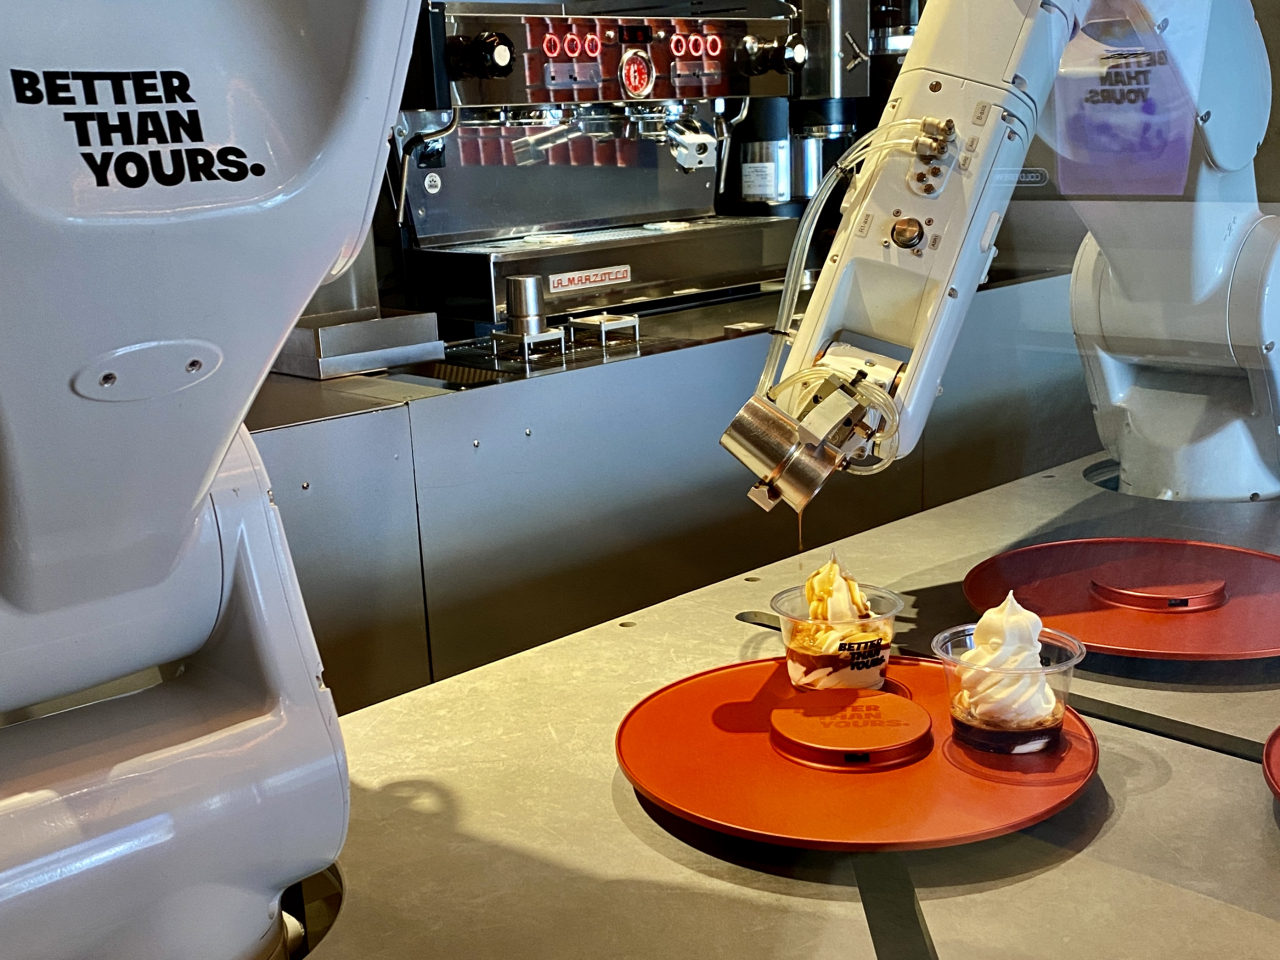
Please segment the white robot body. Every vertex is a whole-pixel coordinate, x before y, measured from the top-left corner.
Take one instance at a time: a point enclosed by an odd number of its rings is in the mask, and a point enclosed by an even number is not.
[[[872,473],[915,449],[972,297],[996,253],[995,240],[1033,134],[1044,133],[1060,153],[1060,176],[1099,186],[1074,203],[1091,232],[1077,259],[1072,292],[1073,321],[1102,441],[1121,463],[1121,490],[1157,498],[1229,500],[1280,497],[1280,394],[1275,345],[1280,339],[1271,288],[1278,228],[1258,210],[1252,163],[1271,113],[1268,57],[1248,0],[1061,0],[932,0],[925,11],[878,131],[860,155],[866,167],[845,195],[842,223],[798,330],[790,332],[790,305],[784,301],[775,336],[789,335],[791,350],[778,384],[772,383],[781,349],[776,340],[757,393],[728,428],[721,442],[759,477],[751,497],[768,509],[783,499],[800,511],[835,470]],[[930,135],[944,119],[954,124],[954,139],[944,143]]]
[[[183,658],[182,675],[141,692],[0,728],[0,954],[41,960],[256,959],[279,950],[281,889],[333,861],[346,832],[346,774],[338,725],[264,471],[241,420],[281,343],[316,287],[353,259],[368,229],[417,22],[418,0],[288,3],[57,0],[8,10],[0,37],[0,305],[6,330],[0,369],[0,712],[27,706]]]
[[[1270,292],[1276,278],[1278,221],[1259,212],[1252,160],[1267,128],[1272,98],[1268,57],[1248,0],[1220,0],[1208,5],[1177,0],[1150,0],[1144,12],[1152,23],[1173,25],[1158,35],[1188,83],[1188,126],[1194,131],[1185,196],[1166,200],[1076,200],[1073,205],[1091,232],[1079,252],[1073,273],[1072,316],[1101,440],[1120,465],[1120,486],[1126,492],[1159,499],[1240,501],[1280,497],[1280,379],[1273,347],[1280,336],[1280,316]],[[1057,149],[1070,153],[1073,145],[1059,140]]]
[[[965,315],[997,252],[995,240],[1052,87],[1062,55],[1087,5],[1085,0],[934,0],[926,7],[879,127],[865,148],[858,144],[839,164],[846,170],[865,159],[863,172],[846,192],[840,224],[776,387],[773,380],[781,350],[776,339],[757,393],[731,424],[720,442],[761,478],[750,496],[768,510],[782,499],[801,511],[835,469],[870,473],[911,452],[919,441]],[[774,334],[779,337],[790,332],[793,284],[789,283]],[[811,234],[807,214],[797,240],[802,246]],[[803,268],[794,251],[790,271]],[[860,466],[874,455],[879,465]]]
[[[0,918],[5,955],[34,960],[127,960],[186,957],[225,960],[269,956],[279,947],[279,896],[283,887],[332,863],[346,835],[347,801],[345,761],[333,701],[321,681],[321,666],[276,511],[267,498],[267,478],[246,431],[238,433],[208,496],[228,559],[219,583],[226,601],[217,627],[177,678],[129,695],[0,729]]]
[[[905,347],[911,357],[893,394],[901,413],[895,456],[907,455],[918,443],[961,324],[977,286],[997,252],[994,241],[1073,25],[1061,9],[1033,0],[994,4],[936,3],[929,5],[881,123],[883,141],[904,138],[915,129],[887,126],[905,118],[953,118],[957,132],[946,153],[929,161],[905,149],[891,149],[868,161],[866,177],[846,195],[845,217],[812,297],[783,372],[783,380],[819,362],[829,343],[844,333],[855,335],[878,365]],[[806,415],[811,396],[802,383],[782,398],[779,405],[793,416]],[[893,238],[894,226],[906,220],[920,223],[925,235],[913,246],[900,246]]]

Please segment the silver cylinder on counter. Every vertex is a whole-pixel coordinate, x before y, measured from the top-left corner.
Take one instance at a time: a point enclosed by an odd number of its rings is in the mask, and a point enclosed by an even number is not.
[[[790,140],[748,142],[743,144],[741,156],[742,200],[750,202],[788,202],[791,198],[791,167]]]
[[[883,18],[882,9],[896,9],[899,4],[897,0],[818,0],[801,6],[801,32],[810,55],[799,78],[800,96],[807,99],[838,99],[864,97],[870,95],[869,72],[864,62],[871,16],[871,8],[875,6],[877,16]]]
[[[791,195],[793,199],[809,199],[815,195],[824,173],[823,166],[823,140],[809,137],[793,138],[792,151],[792,172]]]
[[[513,275],[506,279],[506,297],[507,333],[522,335],[534,335],[546,332],[547,326],[545,318],[540,275]]]

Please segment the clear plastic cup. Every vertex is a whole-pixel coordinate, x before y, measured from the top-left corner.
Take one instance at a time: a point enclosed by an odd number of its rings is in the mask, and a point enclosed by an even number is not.
[[[962,659],[964,653],[974,648],[973,636],[975,623],[949,629],[936,636],[931,647],[945,666],[954,737],[962,743],[987,752],[1016,754],[1052,750],[1058,745],[1074,667],[1085,657],[1085,647],[1077,638],[1049,628],[1041,628],[1040,667],[1012,669],[971,665]],[[1042,683],[1052,695],[1051,709],[1044,713],[1037,708],[1045,699],[1036,688]]]
[[[850,621],[828,621],[811,619],[803,585],[782,591],[773,598],[770,605],[780,618],[783,637],[787,650],[787,667],[792,684],[799,690],[817,690],[838,688],[861,689],[879,689],[883,684],[883,670],[894,634],[895,617],[903,609],[904,599],[894,592],[870,585],[859,585],[872,611],[871,617]]]

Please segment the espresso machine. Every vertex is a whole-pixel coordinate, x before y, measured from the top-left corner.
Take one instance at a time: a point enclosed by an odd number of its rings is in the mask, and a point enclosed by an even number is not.
[[[761,284],[782,279],[798,216],[823,173],[860,129],[873,127],[883,106],[872,93],[893,83],[873,76],[910,35],[916,0],[816,0],[802,9],[770,1],[716,11],[713,5],[634,8],[604,0],[533,15],[527,6],[511,13],[476,12],[477,5],[423,7],[404,103],[430,108],[403,111],[398,119],[381,217],[374,223],[380,256],[406,309],[437,315],[439,335],[450,343],[443,367],[457,381],[460,365],[508,372],[554,367],[586,350],[620,355],[644,349],[646,337],[637,317],[710,299],[758,295]]]

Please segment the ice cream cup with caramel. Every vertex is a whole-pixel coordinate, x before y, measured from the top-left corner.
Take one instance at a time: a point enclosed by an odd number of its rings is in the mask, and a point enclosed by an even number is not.
[[[904,600],[894,592],[869,585],[860,585],[846,575],[833,555],[832,560],[809,577],[805,585],[784,590],[773,598],[771,607],[779,616],[786,650],[787,668],[793,686],[801,690],[820,690],[836,688],[879,689],[883,684],[883,668],[889,656],[896,616],[904,607]]]
[[[1052,750],[1058,745],[1074,666],[1084,658],[1085,648],[1075,637],[1044,627],[1038,615],[1022,607],[1011,593],[1001,605],[986,612],[978,623],[955,627],[936,636],[931,647],[945,665],[954,735],[962,744],[989,752],[1015,754]]]

